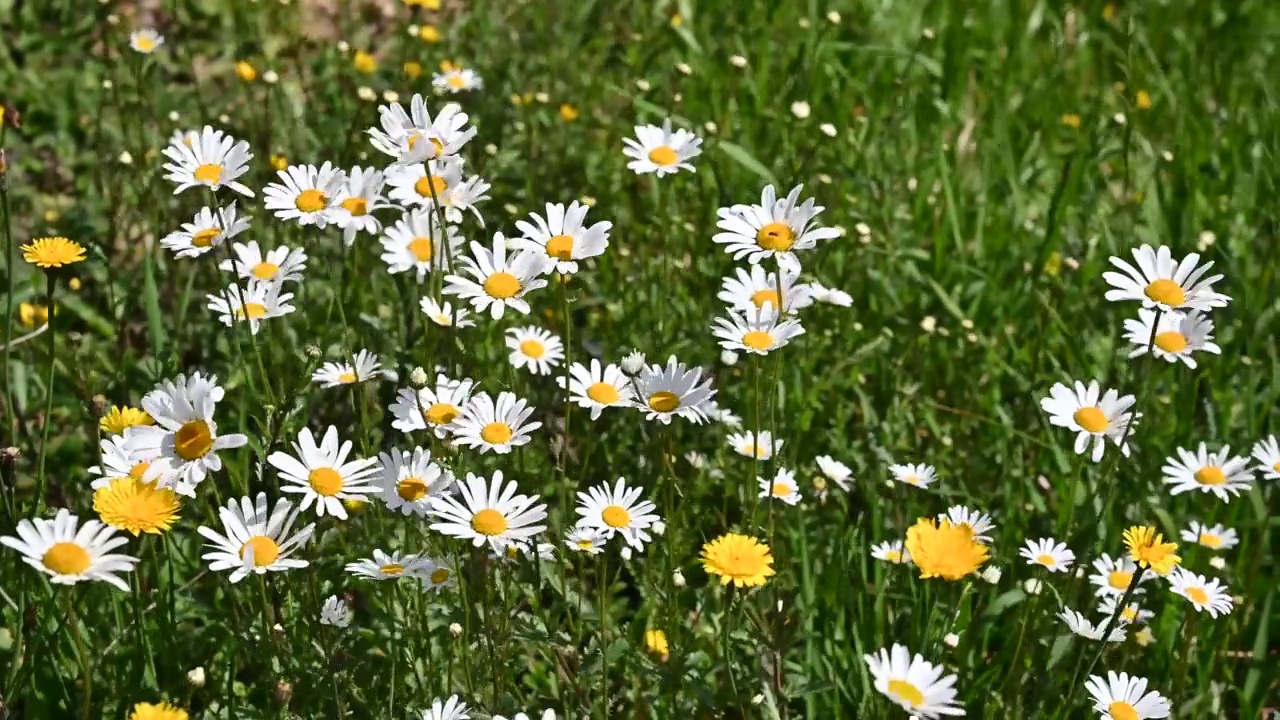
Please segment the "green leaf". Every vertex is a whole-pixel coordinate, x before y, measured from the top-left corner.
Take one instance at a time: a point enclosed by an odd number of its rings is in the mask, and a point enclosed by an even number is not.
[[[159,354],[163,351],[166,340],[166,333],[164,328],[163,317],[159,304],[157,284],[155,278],[155,266],[152,258],[149,254],[144,263],[144,285],[143,292],[144,306],[153,353]]]
[[[993,618],[997,617],[1013,606],[1026,600],[1026,593],[1020,589],[1013,589],[1002,594],[993,601],[986,609],[983,613],[984,618]]]
[[[769,183],[778,186],[779,182],[770,170],[743,147],[728,141],[719,141],[718,146],[734,160]]]

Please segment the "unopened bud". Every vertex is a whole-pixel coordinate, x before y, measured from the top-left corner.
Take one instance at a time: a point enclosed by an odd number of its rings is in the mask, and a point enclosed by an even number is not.
[[[201,665],[189,670],[186,676],[188,684],[194,688],[200,688],[204,686],[206,682],[206,676],[204,668]]]

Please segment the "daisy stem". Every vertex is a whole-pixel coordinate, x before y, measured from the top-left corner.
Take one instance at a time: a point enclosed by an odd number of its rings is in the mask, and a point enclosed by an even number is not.
[[[1084,673],[1085,678],[1089,677],[1108,644],[1108,639],[1138,586],[1146,569],[1142,564],[1138,566],[1128,586],[1104,628],[1098,643],[1098,648]],[[1077,693],[1079,676],[1077,672],[1073,677],[1066,703],[1062,706],[1069,714],[1072,703]]]
[[[733,669],[731,646],[731,638],[732,628],[731,624],[734,598],[734,587],[732,583],[727,589],[724,613],[721,624],[722,636],[722,660],[732,694],[730,707],[737,705],[740,697]]]
[[[608,689],[608,616],[607,599],[609,582],[608,577],[608,571],[607,552],[602,552],[600,556],[599,599],[599,617],[601,625],[600,636],[601,669],[600,694],[603,712],[603,717],[607,720],[610,707]]]
[[[499,662],[495,643],[496,624],[492,594],[492,585],[497,579],[496,569],[491,572],[489,558],[481,558],[484,575],[482,582],[484,593],[483,597],[485,637],[488,647],[492,696],[492,702],[495,707],[499,705]]]
[[[12,236],[7,183],[4,172],[0,171],[0,215],[4,215],[0,226],[3,230],[6,248],[6,279],[7,283],[3,367],[5,410],[9,418],[9,444],[15,443],[18,430],[18,421],[16,407],[13,401],[11,379],[11,368],[9,360],[11,341],[13,337],[15,266],[16,261],[15,246]],[[3,148],[4,123],[0,120],[0,148]],[[52,317],[52,308],[49,308],[50,317]]]
[[[56,277],[50,271],[47,275],[47,304],[49,315],[50,328],[48,332],[48,366],[46,386],[46,403],[43,417],[41,442],[38,457],[36,494],[34,499],[35,505],[35,515],[39,515],[45,494],[45,465],[47,451],[54,391],[54,375],[56,354],[55,333],[52,328],[53,304],[56,286]]]
[[[92,682],[92,671],[89,652],[82,630],[80,621],[74,609],[74,602],[71,591],[63,593],[64,606],[67,614],[68,624],[71,629],[84,682],[84,693],[81,705],[81,720],[88,720],[91,716]]]
[[[1014,679],[1022,677],[1019,670],[1026,633],[1030,618],[1035,616],[1039,601],[1046,591],[1042,588],[1040,593],[1035,595],[1023,615],[1012,663],[1008,666],[1009,670],[1004,687],[1004,691],[1006,695],[1012,686]],[[1007,695],[1005,701],[1007,706],[1008,702]]]
[[[1181,654],[1174,682],[1170,689],[1175,692],[1184,687],[1190,658],[1193,654],[1192,645],[1195,639],[1194,628],[1200,612],[1192,610],[1188,610],[1184,617],[1182,637]]]
[[[395,716],[395,695],[397,684],[397,675],[399,660],[399,632],[400,622],[398,610],[398,581],[392,581],[390,585],[390,608],[392,631],[392,641],[389,654],[391,658],[391,678],[388,695],[387,717]]]

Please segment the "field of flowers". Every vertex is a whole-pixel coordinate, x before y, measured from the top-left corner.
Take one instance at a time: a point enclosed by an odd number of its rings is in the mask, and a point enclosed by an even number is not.
[[[0,720],[800,718],[1258,718],[1280,703],[1276,544],[1280,442],[1277,43],[1280,7],[1263,0],[1145,3],[682,0],[99,0],[0,0],[0,216],[6,289],[0,417]]]

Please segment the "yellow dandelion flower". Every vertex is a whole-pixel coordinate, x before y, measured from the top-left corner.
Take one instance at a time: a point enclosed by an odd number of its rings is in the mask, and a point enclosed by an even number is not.
[[[437,43],[441,41],[442,35],[436,26],[432,25],[424,25],[419,28],[418,34],[420,39],[428,43]]]
[[[441,72],[448,72],[457,69],[461,69],[461,66],[455,65],[452,61],[448,59],[443,59],[439,64],[439,68]]]
[[[670,26],[674,28],[681,27],[684,23],[684,17],[679,13],[674,13],[670,18]]]
[[[42,326],[48,323],[49,315],[49,309],[46,305],[23,302],[19,307],[19,318],[22,325],[27,328],[34,328]]]
[[[166,702],[157,704],[147,703],[139,703],[134,706],[128,720],[188,720],[189,716],[185,710]]]
[[[114,480],[108,485],[95,491],[92,506],[106,524],[129,532],[136,536],[141,533],[160,534],[168,530],[178,518],[179,502],[177,494],[173,490],[129,477],[122,477]]]
[[[253,82],[257,77],[257,72],[253,65],[246,61],[239,61],[235,63],[235,72],[240,79],[245,82]]]
[[[1123,537],[1132,560],[1142,567],[1149,567],[1160,576],[1167,576],[1180,562],[1181,558],[1175,554],[1177,547],[1176,543],[1165,543],[1161,534],[1149,526],[1132,526],[1124,532]]]
[[[559,109],[559,114],[562,120],[566,122],[572,122],[579,118],[579,112],[573,105],[565,103],[561,105]]]
[[[648,651],[663,662],[667,661],[669,657],[669,647],[666,635],[662,630],[647,630],[644,635],[644,640],[645,646]]]
[[[1135,104],[1138,110],[1149,110],[1152,106],[1152,101],[1148,92],[1144,90],[1141,90],[1136,93]]]
[[[704,545],[701,554],[704,569],[708,574],[720,576],[722,586],[731,583],[738,587],[760,586],[766,582],[767,578],[774,575],[773,560],[769,547],[754,538],[734,533],[727,533]]]
[[[1081,119],[1078,114],[1068,113],[1062,116],[1061,120],[1062,124],[1073,129],[1078,129],[1081,125]]]
[[[364,50],[358,50],[353,57],[353,67],[359,72],[365,74],[373,73],[377,68],[377,60],[373,55]]]
[[[411,7],[418,6],[430,11],[438,11],[441,7],[441,0],[404,0],[404,5]]]
[[[57,268],[84,261],[86,257],[85,250],[81,245],[64,237],[43,237],[35,240],[31,244],[22,246],[24,261],[42,268]]]
[[[972,529],[967,525],[953,525],[947,520],[942,520],[940,524],[932,518],[921,518],[907,533],[906,545],[912,561],[921,569],[921,578],[941,577],[948,580],[955,581],[977,571],[989,558],[989,549],[975,540]]]
[[[407,77],[411,79],[416,79],[420,77],[423,71],[423,68],[419,62],[404,62],[403,69]]]
[[[278,171],[285,171],[289,166],[289,161],[286,155],[280,154],[272,154],[270,157],[270,162],[273,168]]]
[[[111,435],[118,435],[123,433],[127,428],[135,426],[147,426],[155,424],[153,418],[143,410],[127,406],[113,406],[100,420],[99,426],[102,432]]]

